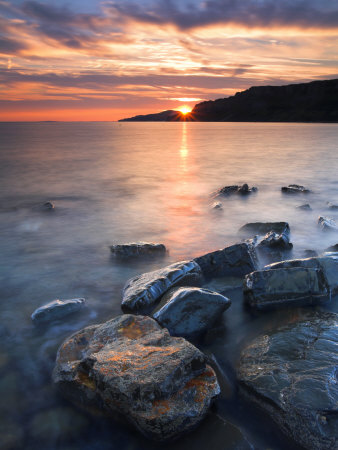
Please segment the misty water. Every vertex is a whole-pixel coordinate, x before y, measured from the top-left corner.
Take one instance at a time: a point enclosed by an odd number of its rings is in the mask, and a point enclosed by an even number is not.
[[[338,147],[338,126],[323,124],[193,123],[1,123],[0,128],[0,240],[1,244],[0,273],[0,448],[49,449],[152,449],[174,447],[152,444],[128,428],[99,416],[91,416],[62,399],[52,386],[51,375],[58,346],[72,333],[90,324],[102,322],[120,314],[121,291],[126,281],[132,276],[239,242],[238,229],[248,221],[289,221],[294,248],[292,257],[302,257],[307,249],[321,251],[338,242],[338,234],[324,234],[317,226],[318,215],[323,215],[338,220],[338,212],[329,210],[326,202],[338,203],[337,153]],[[243,307],[238,280],[219,280],[215,283],[229,283],[229,297],[234,302],[215,330],[211,330],[199,344],[201,349],[216,356],[220,370],[226,380],[222,395],[214,406],[214,413],[238,427],[254,448],[289,449],[294,448],[264,414],[241,398],[236,390],[235,369],[242,347],[264,331],[306,315],[306,308],[291,309],[276,313],[262,314],[252,313]],[[241,442],[233,428],[205,422],[199,429],[175,444],[175,448],[240,449]],[[42,328],[33,326],[30,315],[37,307],[54,299],[84,297],[88,305],[84,311]],[[132,241],[160,242],[167,246],[169,254],[161,259],[120,262],[111,256],[109,245]],[[213,192],[222,186],[246,183],[258,187],[258,192],[246,197],[218,198],[223,204],[223,210],[212,210]],[[307,195],[282,195],[280,187],[292,183],[302,184],[314,191]],[[313,211],[302,211],[295,207],[308,202]],[[41,207],[47,201],[53,202],[55,210],[46,210]],[[337,312],[334,299],[324,308]]]

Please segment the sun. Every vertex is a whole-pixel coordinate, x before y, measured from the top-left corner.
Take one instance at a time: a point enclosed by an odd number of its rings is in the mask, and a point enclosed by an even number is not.
[[[192,110],[192,108],[187,105],[184,105],[176,109],[179,111],[184,115],[185,115],[191,112]]]

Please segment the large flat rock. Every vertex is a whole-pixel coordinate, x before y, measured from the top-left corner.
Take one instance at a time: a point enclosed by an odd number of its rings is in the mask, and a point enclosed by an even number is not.
[[[200,266],[194,261],[179,262],[158,270],[142,274],[131,279],[127,282],[123,290],[123,297],[121,307],[124,313],[148,314],[152,311],[165,293],[173,287],[180,286],[196,286],[201,284],[203,278]]]
[[[205,416],[212,400],[220,391],[216,376],[212,368],[206,364],[204,355],[194,346],[182,338],[171,337],[166,329],[162,329],[155,320],[144,316],[122,315],[101,325],[88,327],[73,335],[62,344],[58,352],[56,364],[53,374],[54,381],[63,393],[75,403],[92,407],[97,406],[116,417],[122,416],[149,438],[161,441],[172,439],[193,429]]]
[[[247,243],[240,243],[201,256],[194,259],[195,262],[201,267],[203,274],[206,278],[211,278],[229,276],[242,276],[257,269],[257,258],[254,247]]]
[[[151,256],[166,255],[166,247],[162,244],[156,243],[152,243],[138,242],[134,243],[116,244],[111,246],[110,249],[112,254],[118,257],[123,258],[127,258],[145,256]]]
[[[288,222],[252,222],[246,224],[239,229],[239,233],[245,235],[255,234],[262,235],[266,235],[267,233],[274,232],[278,234],[283,234],[288,235],[290,232],[290,228]]]
[[[308,319],[297,323],[293,323],[259,337],[243,350],[238,369],[238,377],[243,393],[263,408],[281,428],[283,432],[292,438],[303,448],[311,450],[332,450],[338,448],[338,369],[338,314],[322,313],[310,313]]]
[[[250,306],[260,310],[278,308],[288,306],[298,306],[318,304],[329,299],[329,288],[325,277],[321,269],[313,268],[308,268],[296,267],[294,268],[282,268],[258,271],[252,273],[246,276],[243,289],[245,300]]]
[[[226,297],[216,292],[205,289],[191,287],[193,288],[174,288],[164,295],[160,303],[152,315],[162,326],[168,329],[171,335],[176,336],[182,336],[188,338],[192,338],[196,337],[210,329],[221,315],[226,310],[230,307],[231,301]]]

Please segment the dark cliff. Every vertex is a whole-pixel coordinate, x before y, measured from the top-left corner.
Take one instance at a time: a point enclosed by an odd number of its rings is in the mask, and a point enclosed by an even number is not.
[[[252,87],[245,91],[237,93],[233,96],[213,101],[206,101],[196,105],[190,114],[184,115],[176,111],[166,111],[162,113],[136,117],[124,120],[145,121],[211,121],[258,122],[338,122],[338,79],[322,81],[314,81],[309,83],[295,84],[283,86],[272,86]]]

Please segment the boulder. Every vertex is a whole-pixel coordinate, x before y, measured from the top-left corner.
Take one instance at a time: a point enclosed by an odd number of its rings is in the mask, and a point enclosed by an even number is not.
[[[131,243],[111,245],[110,249],[113,254],[119,257],[131,257],[160,255],[164,255],[166,252],[166,248],[163,244],[138,242],[139,243]]]
[[[226,297],[216,292],[196,287],[188,288],[181,287],[173,289],[163,296],[161,302],[152,314],[152,316],[159,324],[168,329],[171,335],[176,336],[182,336],[189,339],[194,338],[204,333],[211,328],[224,311],[230,307],[231,301]]]
[[[89,407],[97,406],[115,418],[123,418],[133,425],[147,437],[159,441],[173,439],[195,428],[206,415],[212,400],[220,391],[216,376],[212,368],[206,364],[205,356],[194,346],[182,338],[171,337],[166,329],[162,329],[154,319],[142,316],[134,316],[129,314],[117,317],[103,324],[88,327],[76,333],[65,341],[59,349],[52,378],[63,394],[76,403]]]
[[[338,205],[336,205],[330,202],[327,202],[327,205],[330,210],[338,210]]]
[[[252,342],[243,350],[237,372],[241,393],[264,409],[271,418],[276,422],[283,432],[296,441],[301,448],[312,450],[333,450],[338,448],[338,412],[337,408],[338,388],[337,378],[338,356],[337,350],[338,344],[338,318],[336,314],[321,312],[312,312],[307,319],[283,327],[259,337]]]
[[[332,219],[325,217],[320,216],[318,219],[318,224],[321,230],[324,231],[338,231],[338,226],[336,222]]]
[[[85,303],[85,299],[81,298],[75,298],[77,299],[58,300],[60,299],[54,300],[38,308],[32,313],[31,317],[32,321],[36,324],[40,324],[50,322],[54,320],[60,319],[64,317],[79,311],[84,307]]]
[[[329,288],[326,279],[322,270],[313,268],[295,267],[297,268],[282,268],[258,271],[249,274],[245,277],[243,290],[245,302],[252,307],[259,310],[275,309],[287,306],[298,306],[318,304],[329,299]]]
[[[204,276],[207,278],[230,276],[242,276],[257,269],[257,257],[253,246],[247,243],[240,243],[204,255],[196,258],[194,260],[201,268]]]
[[[292,194],[299,194],[297,193],[307,194],[311,192],[310,190],[305,188],[304,186],[295,184],[291,184],[286,187],[282,187],[281,190],[283,193]]]
[[[195,261],[179,262],[158,270],[142,274],[131,279],[127,282],[123,290],[122,310],[126,313],[130,312],[148,314],[155,308],[160,299],[170,288],[178,286],[196,286],[201,284],[203,278],[201,269]]]
[[[271,231],[261,238],[256,241],[255,245],[257,249],[264,250],[268,249],[271,250],[291,250],[294,244],[290,243],[290,238],[289,233],[285,233],[279,234],[273,231]]]
[[[235,194],[247,195],[258,190],[257,187],[248,188],[250,187],[246,183],[242,185],[236,185],[226,186],[218,190],[218,195],[223,195],[227,196]]]
[[[295,208],[298,209],[307,211],[311,211],[312,209],[310,205],[311,204],[302,204],[304,205],[300,205]]]
[[[281,235],[290,235],[290,228],[288,222],[254,222],[252,223],[248,223],[243,226],[239,229],[239,233],[243,235],[248,235],[257,234],[262,236],[268,234],[266,233],[274,232]]]
[[[338,255],[332,254],[321,257],[314,257],[303,259],[296,259],[283,261],[268,265],[263,268],[266,270],[286,268],[284,269],[301,267],[302,268],[308,268],[321,270],[326,278],[327,284],[331,293],[338,293]]]

